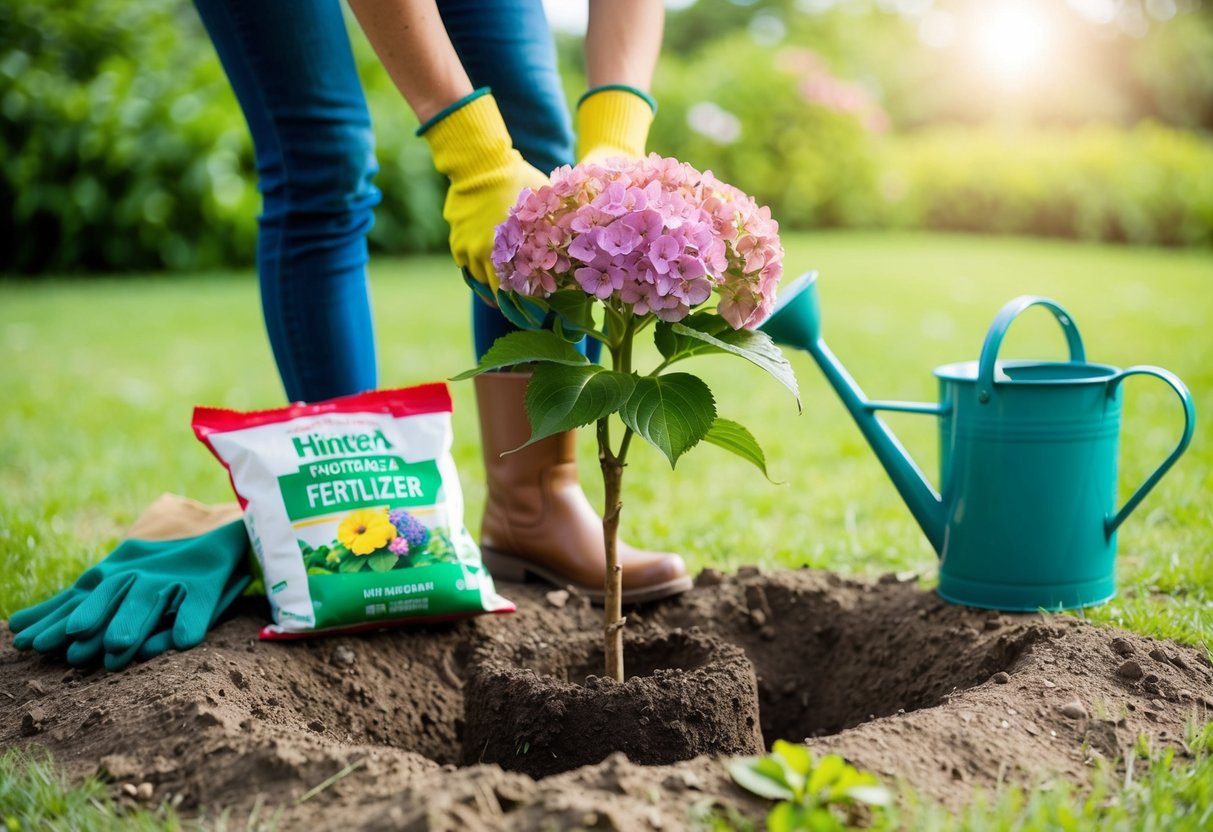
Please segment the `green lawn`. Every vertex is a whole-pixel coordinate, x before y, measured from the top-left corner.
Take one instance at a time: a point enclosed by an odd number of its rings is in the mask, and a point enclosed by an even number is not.
[[[226,476],[189,430],[190,409],[197,403],[242,408],[273,407],[284,401],[262,326],[253,273],[0,282],[0,387],[6,394],[0,421],[0,618],[49,594],[107,552],[144,505],[165,489],[209,501],[231,499]],[[1170,368],[1191,386],[1201,418],[1191,449],[1120,531],[1119,598],[1086,614],[1091,619],[1213,648],[1213,448],[1206,422],[1213,410],[1213,260],[1208,252],[1170,251],[995,238],[899,234],[817,234],[786,238],[788,280],[808,269],[819,270],[826,339],[872,397],[929,400],[935,396],[934,365],[976,358],[991,318],[1005,301],[1022,293],[1047,294],[1066,306],[1082,328],[1091,359],[1121,365],[1148,363]],[[695,366],[714,388],[720,414],[747,424],[766,449],[774,485],[752,467],[712,446],[694,450],[673,473],[655,450],[639,445],[629,459],[622,530],[627,539],[683,552],[692,568],[809,565],[855,575],[910,570],[931,581],[935,558],[851,421],[806,355],[791,355],[802,388],[803,414],[783,388],[744,361],[704,358]],[[446,258],[376,261],[371,276],[383,387],[448,378],[472,365],[466,291]],[[1183,422],[1173,393],[1159,382],[1135,379],[1129,384],[1121,460],[1122,498],[1171,450]],[[468,525],[475,533],[484,496],[471,383],[453,383],[457,459],[468,499]],[[1064,343],[1049,315],[1033,311],[1013,328],[1002,353],[1009,357],[1061,357]],[[895,414],[889,419],[928,473],[937,471],[934,425],[929,417]],[[583,473],[592,496],[600,495],[591,437],[583,431]]]

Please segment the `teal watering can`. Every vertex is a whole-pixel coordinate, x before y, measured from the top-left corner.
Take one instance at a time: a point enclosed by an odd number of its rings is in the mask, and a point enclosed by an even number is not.
[[[761,328],[777,342],[806,351],[812,355],[860,428],[940,559],[939,595],[954,603],[1009,611],[1060,610],[1100,604],[1115,595],[1114,567],[1117,529],[1188,447],[1194,431],[1195,409],[1189,390],[1172,372],[1152,366],[1117,367],[1087,361],[1080,333],[1072,317],[1055,301],[1033,295],[1016,298],[1001,309],[987,334],[979,360],[938,366],[939,404],[869,400],[823,341],[815,273],[808,273],[781,292],[774,312]],[[1164,381],[1177,393],[1184,411],[1184,430],[1176,448],[1120,508],[1116,508],[1117,465],[1123,381],[1133,375],[1151,375]],[[1069,347],[1070,361],[999,360],[997,355],[1007,330],[1019,314],[1037,305],[1050,311],[1061,326]],[[937,416],[940,430],[940,492],[935,489],[876,412],[896,411]]]

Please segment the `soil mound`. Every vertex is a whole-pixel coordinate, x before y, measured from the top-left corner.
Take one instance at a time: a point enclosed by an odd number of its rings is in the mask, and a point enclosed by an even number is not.
[[[80,673],[53,659],[14,651],[6,627],[0,638],[0,744],[42,744],[74,775],[101,774],[120,795],[128,783],[191,814],[280,812],[282,826],[388,829],[514,829],[540,826],[678,830],[688,827],[694,814],[726,805],[758,821],[769,806],[732,785],[720,757],[706,756],[664,766],[641,766],[616,753],[597,763],[539,779],[487,765],[457,766],[464,737],[464,689],[473,652],[491,642],[527,650],[601,628],[600,613],[581,598],[548,593],[543,586],[502,583],[500,590],[518,604],[518,614],[355,636],[276,643],[255,640],[265,614],[251,602],[219,626],[199,649],[168,654],[117,673]],[[1058,616],[1004,614],[954,606],[891,576],[869,584],[807,569],[767,574],[745,568],[735,577],[705,570],[692,592],[629,612],[628,633],[659,638],[695,629],[742,649],[757,678],[760,723],[765,744],[781,738],[836,752],[889,780],[901,779],[954,807],[967,803],[975,787],[992,787],[1000,780],[1027,784],[1054,774],[1084,784],[1094,755],[1116,759],[1141,734],[1158,745],[1179,744],[1187,721],[1213,719],[1213,671],[1207,657],[1192,649]]]

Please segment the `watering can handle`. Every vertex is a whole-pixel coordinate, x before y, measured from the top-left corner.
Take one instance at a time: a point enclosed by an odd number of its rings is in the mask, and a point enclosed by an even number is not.
[[[1014,319],[1032,306],[1043,306],[1052,312],[1062,327],[1067,339],[1071,362],[1085,362],[1085,351],[1080,333],[1072,317],[1055,301],[1044,297],[1024,295],[1010,301],[998,313],[987,334],[980,357],[977,384],[978,401],[983,404],[988,403],[993,395],[997,355],[1004,337]]]
[[[1106,521],[1106,533],[1110,536],[1138,505],[1141,501],[1178,459],[1187,448],[1194,434],[1195,418],[1195,409],[1193,400],[1189,390],[1179,378],[1167,370],[1153,366],[1139,365],[1124,369],[1111,379],[1107,389],[1109,397],[1113,396],[1123,380],[1131,375],[1150,375],[1161,379],[1169,385],[1179,397],[1184,409],[1185,421],[1183,433],[1176,448],[1133,494],[1115,516]]]

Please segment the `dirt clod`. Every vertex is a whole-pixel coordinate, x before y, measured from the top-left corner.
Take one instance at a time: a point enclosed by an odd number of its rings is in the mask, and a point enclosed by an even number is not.
[[[1008,684],[1010,681],[1010,675],[1003,671],[999,671],[991,676],[991,681],[997,684]]]
[[[336,666],[343,667],[349,667],[355,664],[357,657],[354,651],[348,647],[343,645],[339,645],[333,649],[330,658],[330,663]]]
[[[538,655],[560,653],[563,638],[579,633],[596,640],[602,620],[583,595],[572,593],[563,608],[548,601],[549,586],[500,582],[497,588],[519,606],[516,614],[310,641],[258,642],[254,634],[264,622],[262,606],[247,602],[217,626],[200,649],[169,653],[117,673],[67,671],[60,660],[13,650],[7,629],[0,626],[0,747],[44,746],[73,777],[97,775],[129,800],[173,802],[184,817],[227,815],[236,829],[272,805],[282,807],[279,828],[458,829],[470,832],[511,829],[574,828],[591,812],[601,827],[688,830],[695,806],[716,806],[761,828],[770,804],[736,788],[709,740],[701,757],[658,766],[642,766],[622,754],[540,779],[477,762],[456,767],[468,729],[463,720],[473,654],[484,643],[534,644]],[[757,726],[764,748],[777,739],[804,741],[819,753],[837,753],[891,785],[902,778],[921,793],[955,809],[1003,783],[1029,786],[1047,775],[1086,788],[1095,754],[1113,764],[1138,736],[1177,751],[1194,710],[1213,709],[1213,675],[1202,651],[1060,616],[997,614],[947,604],[914,581],[863,582],[812,570],[763,572],[751,568],[736,576],[705,570],[691,592],[629,612],[626,636],[663,636],[695,629],[742,650],[757,683]],[[296,799],[353,765],[351,772],[301,805]],[[655,713],[636,716],[638,737],[650,729],[661,718]],[[651,673],[634,653],[624,652],[631,673]],[[1134,680],[1117,674],[1130,659],[1142,673]],[[350,665],[332,661],[340,646],[355,655]]]
[[[1139,663],[1134,660],[1127,660],[1117,669],[1117,675],[1125,679],[1132,680],[1140,679],[1145,675]]]
[[[146,781],[136,785],[135,792],[135,798],[146,803],[151,800],[154,794],[154,788],[152,784]]]
[[[41,732],[48,718],[45,710],[37,706],[33,706],[23,714],[21,722],[21,735],[26,737],[33,736]]]
[[[564,608],[568,602],[570,595],[567,590],[554,590],[546,593],[545,598],[548,604],[558,609]]]
[[[1059,707],[1059,712],[1064,716],[1070,719],[1076,720],[1088,718],[1088,713],[1080,700],[1072,700],[1065,703]]]

